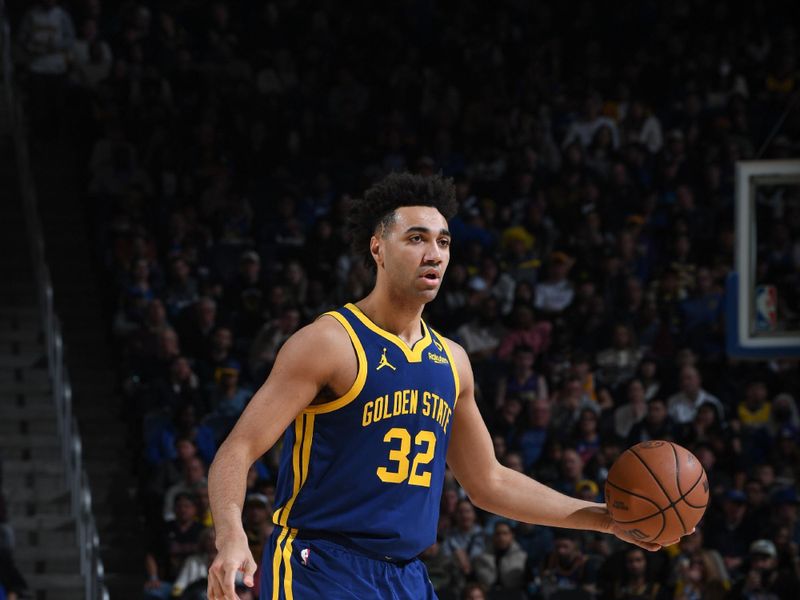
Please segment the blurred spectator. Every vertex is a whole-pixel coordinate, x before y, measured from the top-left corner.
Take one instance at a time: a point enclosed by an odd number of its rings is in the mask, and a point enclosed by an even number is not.
[[[529,472],[542,456],[545,445],[549,437],[552,433],[550,427],[552,412],[551,404],[547,399],[537,398],[527,404],[526,408],[528,420],[527,424],[516,437],[514,444],[519,448],[521,455],[525,472]]]
[[[647,412],[647,405],[644,386],[640,379],[634,378],[629,381],[627,385],[627,403],[621,405],[616,408],[614,412],[614,432],[621,438],[627,438],[633,426],[640,422],[645,416]]]
[[[630,328],[624,324],[618,324],[613,328],[612,345],[598,353],[596,361],[599,371],[599,377],[603,383],[614,389],[624,381],[633,376],[643,353],[642,349],[638,347]]]
[[[548,348],[551,338],[552,325],[547,321],[535,321],[533,309],[526,306],[516,306],[513,311],[511,317],[511,328],[503,338],[497,351],[497,356],[502,360],[509,360],[518,346],[527,346],[537,356]]]
[[[183,593],[194,583],[200,581],[201,583],[207,580],[208,574],[208,569],[213,561],[217,554],[215,543],[215,532],[213,528],[205,529],[199,534],[197,542],[197,548],[198,552],[188,556],[181,567],[175,580],[171,592],[172,597],[182,597]]]
[[[553,550],[547,557],[540,567],[538,589],[534,586],[533,592],[544,598],[550,598],[562,590],[582,590],[593,594],[594,589],[596,573],[592,564],[582,552],[576,540],[576,532],[560,529],[555,532]]]
[[[530,403],[533,399],[548,399],[548,392],[545,378],[534,370],[535,355],[533,349],[527,346],[521,345],[514,348],[511,367],[506,375],[500,378],[495,395],[495,407],[501,406],[507,396],[513,396]]]
[[[215,377],[216,385],[209,394],[209,400],[210,414],[215,416],[230,417],[238,417],[242,412],[252,396],[252,392],[248,389],[240,387],[239,383],[241,370],[240,364],[232,358],[215,370]]]
[[[445,555],[442,550],[442,538],[439,534],[436,541],[420,555],[420,560],[424,563],[433,587],[440,599],[454,598],[463,585],[464,575],[456,563],[454,555]]]
[[[773,542],[767,539],[757,539],[750,544],[747,561],[742,575],[732,589],[729,597],[736,600],[747,598],[773,598],[777,599],[793,597],[800,582],[793,570],[778,569],[777,550]]]
[[[702,383],[699,371],[694,366],[686,366],[680,372],[679,387],[680,391],[669,398],[667,403],[670,416],[676,424],[684,424],[690,422],[694,417],[699,406],[706,402],[712,404],[717,411],[720,419],[724,419],[725,412],[719,399],[712,395],[702,388]]]
[[[245,498],[243,514],[243,523],[249,546],[252,553],[259,565],[263,552],[264,546],[274,527],[272,520],[272,511],[269,499],[265,495],[258,493],[248,493]]]
[[[513,530],[507,522],[499,521],[494,526],[491,547],[473,560],[473,567],[476,579],[487,587],[494,595],[501,594],[506,598],[521,598],[525,582],[525,570],[527,555],[515,540]]]
[[[179,495],[187,495],[192,497],[196,502],[196,496],[198,485],[206,483],[206,479],[207,471],[206,466],[200,458],[195,456],[187,459],[182,466],[182,475],[181,479],[167,489],[164,495],[163,517],[164,521],[170,521],[176,518],[174,510],[176,499]]]
[[[672,420],[668,414],[666,404],[662,398],[656,397],[648,402],[646,415],[642,420],[632,426],[628,438],[629,445],[633,445],[640,442],[658,439],[666,439],[668,440],[673,438],[673,425]]]
[[[546,314],[557,314],[562,312],[572,303],[574,296],[574,289],[572,284],[568,279],[568,274],[574,263],[573,259],[562,252],[555,252],[550,255],[547,270],[548,274],[547,278],[536,286],[535,308]]]
[[[637,600],[641,599],[654,600],[666,600],[669,596],[669,592],[665,586],[648,575],[645,551],[637,547],[629,547],[625,554],[625,571],[622,579],[614,584],[613,588],[602,594],[601,598],[611,600]]]
[[[475,582],[471,582],[465,586],[460,596],[460,600],[487,600],[488,598],[486,589],[482,584]]]
[[[147,580],[144,585],[145,597],[158,598],[168,598],[171,592],[173,584],[185,560],[188,556],[197,552],[200,535],[205,528],[197,521],[198,511],[196,500],[191,494],[181,493],[175,497],[173,506],[175,519],[167,522],[164,526],[151,532],[145,562]]]
[[[457,511],[455,515],[455,527],[446,533],[443,545],[443,551],[446,556],[453,556],[462,574],[470,577],[472,573],[472,561],[484,551],[485,543],[482,529],[477,522],[477,516],[474,507],[469,500],[461,500],[458,504]]]
[[[751,522],[745,521],[746,507],[746,495],[741,491],[733,489],[725,493],[721,513],[710,515],[707,527],[707,544],[722,555],[725,566],[732,575],[738,575],[747,554],[748,548],[756,533]]]
[[[269,372],[280,348],[287,339],[297,330],[300,323],[300,314],[296,308],[288,306],[283,308],[279,316],[273,321],[264,325],[255,337],[249,351],[249,368],[254,380],[259,382],[265,379]]]

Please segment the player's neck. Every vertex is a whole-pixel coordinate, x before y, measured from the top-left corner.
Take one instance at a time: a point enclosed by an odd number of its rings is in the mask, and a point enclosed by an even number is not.
[[[420,339],[423,334],[420,323],[424,304],[410,302],[394,297],[386,290],[376,287],[368,296],[356,303],[359,309],[374,323],[382,329],[398,336],[410,346]]]

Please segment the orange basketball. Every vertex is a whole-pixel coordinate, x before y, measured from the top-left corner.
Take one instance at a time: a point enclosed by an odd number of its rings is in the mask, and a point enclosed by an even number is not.
[[[654,440],[637,444],[623,452],[610,468],[605,487],[606,502],[611,517],[633,537],[642,541],[660,543],[671,542],[692,531],[703,515],[708,503],[709,485],[706,473],[697,458],[690,452],[679,445],[666,441]]]

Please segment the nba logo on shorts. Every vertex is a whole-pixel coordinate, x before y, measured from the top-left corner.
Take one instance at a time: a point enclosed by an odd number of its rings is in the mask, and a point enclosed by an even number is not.
[[[756,287],[755,300],[755,331],[771,331],[775,330],[777,323],[777,291],[774,285],[761,285]]]
[[[302,564],[307,567],[310,556],[310,549],[308,548],[304,548],[303,550],[302,548],[300,555]]]

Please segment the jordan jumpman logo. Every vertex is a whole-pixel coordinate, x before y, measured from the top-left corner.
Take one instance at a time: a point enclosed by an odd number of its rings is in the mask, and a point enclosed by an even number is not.
[[[379,370],[384,367],[390,367],[393,371],[397,369],[387,361],[386,354],[387,348],[383,348],[383,352],[380,360],[376,370]]]

